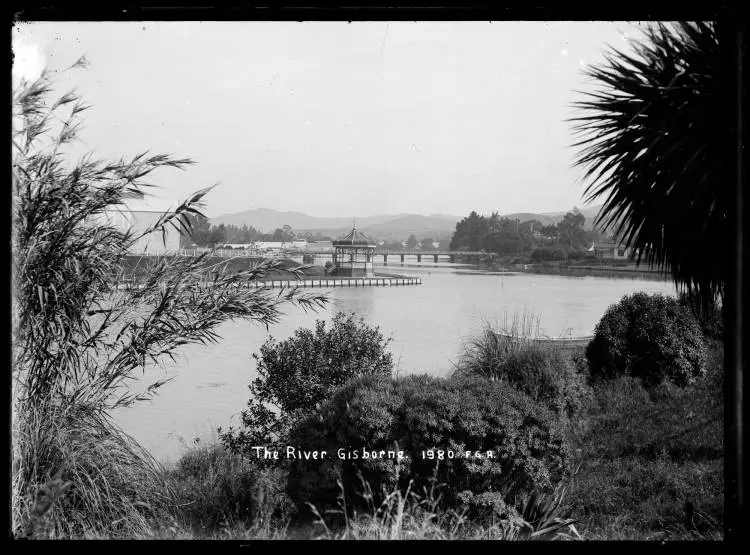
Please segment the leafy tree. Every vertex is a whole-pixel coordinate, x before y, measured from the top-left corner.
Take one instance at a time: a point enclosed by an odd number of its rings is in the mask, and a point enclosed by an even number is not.
[[[225,226],[223,223],[218,226],[212,228],[211,231],[209,241],[209,246],[213,247],[219,245],[223,244],[227,242],[227,231]]]
[[[730,180],[726,174],[729,154],[724,147],[728,111],[722,92],[730,78],[725,72],[735,70],[722,62],[723,45],[719,41],[715,24],[708,22],[671,24],[658,24],[648,27],[642,41],[634,44],[630,53],[610,49],[606,63],[585,72],[601,86],[575,105],[585,113],[575,118],[580,150],[576,162],[592,180],[586,190],[587,200],[605,199],[597,222],[606,231],[613,231],[627,246],[635,249],[638,262],[645,260],[649,265],[670,269],[675,283],[709,302],[723,295],[727,274],[727,215],[730,208]],[[709,257],[695,254],[711,252]]]
[[[483,243],[484,250],[502,255],[515,254],[522,252],[524,248],[525,243],[519,235],[512,232],[505,231],[490,234],[485,237]]]
[[[205,247],[210,244],[211,232],[211,227],[209,221],[205,216],[188,214],[188,216],[190,231],[181,235],[181,245],[186,246],[190,244],[194,244],[200,247]]]
[[[148,520],[170,504],[156,466],[146,453],[111,422],[110,411],[152,397],[166,381],[157,379],[141,392],[130,389],[150,365],[171,357],[185,344],[218,341],[216,328],[225,321],[248,318],[269,326],[280,318],[280,307],[292,302],[307,308],[322,306],[326,297],[289,290],[280,295],[240,286],[280,266],[275,260],[249,270],[230,272],[223,263],[206,269],[205,257],[164,257],[143,261],[141,289],[119,290],[114,286],[123,273],[123,262],[130,248],[143,236],[163,233],[170,227],[190,235],[193,218],[204,217],[199,208],[209,189],[201,189],[144,231],[124,230],[110,220],[111,213],[127,207],[127,201],[145,197],[151,185],[143,180],[160,168],[186,169],[192,160],[142,153],[129,160],[101,161],[90,156],[72,161],[66,149],[76,138],[85,106],[78,95],[69,91],[54,102],[49,99],[54,84],[47,70],[35,82],[22,82],[13,93],[13,143],[12,148],[14,331],[12,375],[13,439],[13,518],[16,531],[30,522],[32,536],[35,510],[28,501],[48,483],[68,482],[67,493],[49,509],[54,534],[72,537],[90,534],[109,536],[142,534]]]
[[[280,242],[290,242],[294,239],[295,235],[292,230],[291,226],[285,224],[282,228],[277,228],[274,232],[270,240]]]
[[[579,212],[568,212],[561,221],[557,224],[558,234],[559,238],[567,244],[570,249],[583,244],[585,217]]]
[[[553,245],[559,238],[559,228],[555,225],[547,225],[549,226],[544,226],[540,229],[540,233],[545,237],[553,240]]]
[[[414,249],[417,245],[418,243],[416,238],[413,234],[408,237],[408,238],[406,242],[406,247],[409,249]]]
[[[433,244],[432,246],[433,240],[430,238],[424,238],[420,243],[421,248],[424,250],[433,250]]]
[[[537,220],[528,220],[519,224],[519,234],[526,240],[532,241],[533,232],[539,232],[543,227],[542,223]]]
[[[221,440],[231,451],[251,453],[252,446],[278,446],[281,450],[291,426],[310,414],[337,389],[356,376],[371,375],[390,376],[393,368],[392,356],[386,349],[391,340],[384,338],[377,327],[371,327],[361,318],[339,312],[335,314],[330,328],[326,328],[325,321],[317,319],[314,330],[299,327],[291,338],[280,342],[270,337],[261,348],[260,354],[253,354],[257,367],[258,376],[250,386],[251,396],[246,409],[242,413],[242,430],[219,431]]]
[[[489,228],[486,218],[472,211],[468,217],[463,219],[456,224],[456,229],[451,240],[450,246],[451,250],[470,250],[477,251],[481,250],[484,237],[487,235]]]

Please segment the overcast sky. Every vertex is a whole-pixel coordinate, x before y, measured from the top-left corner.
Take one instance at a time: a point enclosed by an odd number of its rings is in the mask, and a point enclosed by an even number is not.
[[[581,73],[586,64],[601,62],[606,43],[624,49],[626,37],[638,37],[636,25],[620,22],[147,22],[19,23],[13,31],[14,77],[35,77],[44,65],[59,71],[86,53],[90,68],[60,74],[60,90],[75,87],[93,107],[87,112],[78,155],[90,150],[102,157],[117,158],[147,150],[192,158],[198,163],[184,172],[172,170],[158,174],[160,189],[147,208],[163,210],[202,186],[220,183],[207,199],[206,214],[213,216],[262,207],[313,215],[352,217],[386,213],[451,214],[559,211],[582,205],[582,170],[572,168],[571,103],[592,86]]]

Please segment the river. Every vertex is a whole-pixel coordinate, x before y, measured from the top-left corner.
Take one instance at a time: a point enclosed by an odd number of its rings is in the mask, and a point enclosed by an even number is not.
[[[175,363],[147,370],[148,383],[159,377],[174,376],[156,398],[115,412],[115,421],[162,462],[174,461],[195,440],[210,441],[216,438],[216,428],[238,423],[249,394],[247,387],[256,374],[251,354],[257,351],[269,334],[278,339],[288,338],[298,326],[312,327],[316,319],[330,320],[336,311],[356,312],[392,340],[390,347],[399,374],[422,373],[443,376],[451,371],[465,341],[481,330],[485,322],[496,325],[511,322],[514,315],[534,316],[540,333],[551,336],[570,335],[590,335],[607,307],[625,295],[637,291],[674,294],[674,286],[669,282],[629,278],[573,277],[522,273],[506,275],[482,273],[460,265],[441,262],[437,264],[391,264],[378,270],[422,277],[422,285],[398,287],[327,288],[330,298],[327,307],[316,313],[289,306],[280,322],[269,329],[252,322],[233,322],[224,324],[217,330],[222,340],[216,344],[186,346]]]

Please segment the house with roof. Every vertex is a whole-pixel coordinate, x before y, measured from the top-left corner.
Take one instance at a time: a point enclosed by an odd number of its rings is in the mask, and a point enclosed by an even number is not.
[[[588,251],[588,252],[593,253],[596,257],[601,259],[624,260],[631,258],[632,250],[614,241],[610,240],[608,241],[594,241]]]

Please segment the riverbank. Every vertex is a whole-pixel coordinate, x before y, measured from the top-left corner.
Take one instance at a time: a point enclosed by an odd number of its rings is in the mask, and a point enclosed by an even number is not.
[[[572,264],[551,262],[547,263],[534,264],[490,262],[485,261],[475,265],[479,272],[488,272],[506,275],[517,273],[521,273],[545,275],[555,275],[577,277],[595,277],[642,279],[665,282],[671,279],[668,275],[661,271],[631,264]]]

